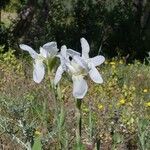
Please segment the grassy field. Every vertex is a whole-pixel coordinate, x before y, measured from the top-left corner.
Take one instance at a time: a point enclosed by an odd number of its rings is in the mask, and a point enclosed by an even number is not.
[[[25,149],[25,144],[29,144],[33,146],[32,149],[37,150],[43,149],[46,150],[68,149],[72,150],[77,149],[76,142],[76,103],[72,95],[72,84],[68,76],[64,76],[58,88],[57,87],[58,93],[56,101],[54,101],[54,92],[50,87],[49,76],[47,73],[44,80],[39,85],[32,80],[32,61],[27,58],[22,58],[22,56],[18,59],[15,57],[12,50],[4,54],[0,53],[0,149],[18,150]],[[125,64],[124,59],[117,59],[106,60],[99,70],[101,73],[104,80],[104,84],[95,84],[87,77],[89,88],[88,93],[82,101],[82,134],[81,139],[82,149],[92,150],[96,149],[107,150],[150,150],[150,66],[136,61],[132,64]]]

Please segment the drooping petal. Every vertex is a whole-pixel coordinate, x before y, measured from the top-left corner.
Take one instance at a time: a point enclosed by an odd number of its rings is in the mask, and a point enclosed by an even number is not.
[[[100,55],[89,59],[91,63],[92,62],[94,65],[94,66],[98,66],[102,64],[105,60],[106,59],[102,56]]]
[[[103,80],[100,74],[97,69],[93,66],[90,70],[89,73],[90,78],[96,83],[103,83]]]
[[[45,67],[43,62],[39,60],[36,60],[34,64],[33,76],[33,80],[37,83],[40,83],[44,77],[45,71]]]
[[[90,48],[88,43],[86,39],[85,38],[81,38],[80,43],[81,41],[82,53],[82,57],[86,59],[90,58],[89,57],[89,54]]]
[[[63,67],[60,65],[57,70],[55,76],[54,80],[54,84],[57,85],[57,84],[60,80],[64,71]]]
[[[78,56],[82,55],[80,53],[72,49],[67,49],[67,51],[68,55],[72,57],[76,55]]]
[[[83,76],[79,75],[81,76],[72,76],[73,84],[73,96],[78,99],[82,99],[85,95],[87,93],[88,87],[87,83],[86,82],[83,78]]]
[[[28,51],[31,56],[33,59],[37,58],[38,54],[38,53],[33,50],[30,46],[24,44],[20,44],[19,46],[22,50],[27,51]]]
[[[53,41],[51,42],[49,42],[43,45],[43,49],[45,49],[46,50],[49,57],[54,57],[58,52],[57,43]]]

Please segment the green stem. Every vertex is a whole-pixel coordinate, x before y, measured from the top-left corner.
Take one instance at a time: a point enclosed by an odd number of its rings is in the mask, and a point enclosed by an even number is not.
[[[76,133],[77,147],[78,150],[81,150],[82,143],[81,143],[82,129],[82,113],[81,109],[82,101],[81,99],[77,99],[76,102],[76,112],[77,124]]]
[[[59,113],[60,115],[58,108],[58,100],[57,102],[58,98],[57,87],[54,85],[52,76],[52,72],[49,65],[49,60],[47,60],[47,63],[46,61],[48,70],[49,84],[52,95],[52,97],[54,104],[54,124],[55,122],[58,128],[59,126]],[[59,146],[57,147],[61,148],[62,147],[61,138],[61,134],[60,127],[57,134],[57,135],[59,142]]]
[[[53,81],[52,77],[52,73],[49,65],[49,60],[47,60],[47,62],[48,74],[50,86],[50,90],[51,90],[54,102],[55,108],[55,120],[57,115],[58,115],[58,110],[57,97],[58,97],[57,93],[57,89],[56,88],[58,87],[55,87]]]

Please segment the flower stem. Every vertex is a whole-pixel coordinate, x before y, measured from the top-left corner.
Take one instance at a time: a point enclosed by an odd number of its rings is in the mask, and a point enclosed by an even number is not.
[[[82,113],[81,109],[82,101],[81,99],[77,99],[76,102],[76,117],[77,121],[76,136],[77,146],[77,150],[81,150],[82,146],[81,140],[82,130]]]
[[[48,74],[49,78],[50,88],[52,95],[52,97],[54,105],[54,122],[58,128],[57,139],[58,137],[58,149],[62,149],[63,145],[62,144],[62,135],[61,137],[62,133],[62,128],[61,130],[62,126],[62,120],[61,120],[64,116],[63,117],[64,113],[63,115],[64,112],[62,112],[62,107],[60,111],[59,108],[60,104],[58,100],[59,100],[59,98],[58,87],[54,85],[54,81],[53,79],[52,72],[51,68],[49,64],[49,59],[47,62]]]
[[[55,107],[55,116],[54,116],[56,120],[57,113],[58,115],[58,110],[57,97],[58,93],[57,95],[57,87],[54,86],[52,72],[49,64],[49,60],[47,60],[48,76],[49,77],[50,89],[52,93],[53,100]]]

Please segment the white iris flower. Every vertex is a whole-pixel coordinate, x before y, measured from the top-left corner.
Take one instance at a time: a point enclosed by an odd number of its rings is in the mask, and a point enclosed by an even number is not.
[[[71,54],[67,53],[68,50],[66,46],[65,45],[61,47],[61,51],[59,56],[60,58],[61,63],[56,72],[55,78],[54,81],[55,86],[60,80],[64,71],[66,71],[71,75],[73,83],[73,95],[75,98],[82,99],[85,95],[87,92],[88,87],[86,82],[83,77],[84,77],[84,68],[77,63],[76,62],[74,59],[70,60],[69,59],[69,55]],[[74,52],[76,51],[71,50],[71,52],[74,56],[77,55],[77,57],[79,53]]]
[[[82,53],[82,57],[80,57],[76,55],[74,56],[74,60],[79,64],[86,70],[87,70],[87,72],[92,80],[96,83],[103,83],[103,80],[100,74],[96,68],[96,66],[98,66],[102,64],[105,60],[105,58],[103,56],[99,55],[92,58],[89,58],[89,54],[90,48],[88,43],[86,39],[85,38],[81,38],[80,42],[81,40]]]
[[[57,47],[57,43],[55,42],[50,42],[45,44],[41,47],[40,48],[40,52],[39,54],[35,51],[29,46],[24,44],[21,44],[19,45],[22,50],[27,51],[28,51],[31,56],[34,60],[33,67],[34,65],[33,75],[33,79],[36,83],[40,83],[43,79],[45,74],[45,66],[43,61],[47,59],[48,58],[54,58],[56,55],[58,51]]]
[[[66,46],[62,46],[61,51],[59,56],[61,63],[56,72],[55,78],[54,81],[55,85],[59,82],[61,78],[64,71],[66,71],[71,75],[73,83],[73,96],[78,99],[82,99],[85,95],[87,93],[88,87],[87,83],[84,78],[85,75],[86,77],[87,73],[95,83],[102,83],[103,81],[103,80],[100,74],[96,68],[96,66],[97,66],[101,64],[105,61],[105,58],[103,56],[99,55],[95,57],[91,58],[89,58],[89,54],[90,48],[88,42],[83,38],[81,38],[82,56],[79,55],[81,54],[71,49],[67,49],[67,47]],[[73,57],[72,58],[72,60],[69,59],[69,56]]]

